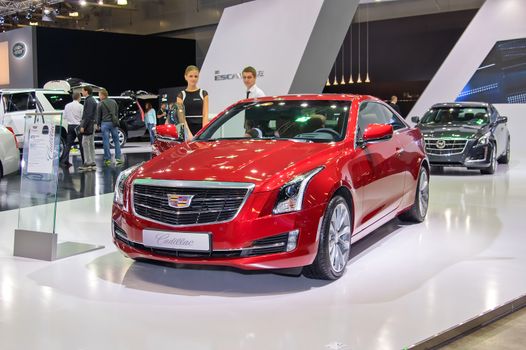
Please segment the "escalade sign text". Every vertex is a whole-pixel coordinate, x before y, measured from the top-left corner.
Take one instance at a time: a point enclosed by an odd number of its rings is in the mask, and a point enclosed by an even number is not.
[[[243,74],[239,73],[221,74],[219,70],[216,70],[214,73],[214,80],[216,81],[229,80],[238,79],[242,79],[242,75]],[[257,77],[263,77],[264,75],[264,71],[257,71]]]

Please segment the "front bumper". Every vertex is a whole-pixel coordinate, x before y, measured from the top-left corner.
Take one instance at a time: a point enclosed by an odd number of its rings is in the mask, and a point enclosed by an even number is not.
[[[258,216],[266,202],[268,194],[260,193],[255,193],[250,196],[238,216],[230,222],[182,227],[172,227],[142,219],[114,204],[112,216],[113,222],[112,226],[113,240],[118,249],[129,257],[135,259],[140,258],[175,263],[227,266],[249,270],[262,269],[276,269],[291,268],[310,265],[316,256],[318,247],[318,231],[321,224],[321,218],[325,209],[324,204],[297,212],[278,215],[272,215]],[[143,229],[150,229],[168,231],[211,233],[211,251],[206,253],[200,252],[178,251],[159,248],[153,248],[143,245]],[[274,243],[286,241],[288,232],[299,231],[296,248],[288,252],[282,247]]]
[[[439,155],[434,153],[435,150],[426,149],[430,164],[434,166],[444,166],[459,167],[476,168],[476,169],[489,167],[491,165],[492,147],[493,147],[491,143],[485,144],[477,145],[477,140],[468,140],[462,152],[454,153],[447,153]]]

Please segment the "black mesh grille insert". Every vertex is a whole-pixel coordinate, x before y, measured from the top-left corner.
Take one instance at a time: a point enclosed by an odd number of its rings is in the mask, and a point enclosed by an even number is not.
[[[181,225],[204,224],[231,220],[236,214],[244,200],[248,190],[246,189],[212,188],[166,187],[135,184],[133,188],[134,209],[138,215],[155,221],[172,225]],[[191,205],[187,208],[175,208],[169,205],[168,195],[179,195],[192,196]]]

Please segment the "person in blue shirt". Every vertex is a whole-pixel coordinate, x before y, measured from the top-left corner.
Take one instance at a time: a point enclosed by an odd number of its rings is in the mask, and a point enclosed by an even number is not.
[[[144,122],[149,132],[150,139],[150,143],[153,144],[155,139],[154,128],[155,127],[157,122],[156,113],[155,109],[153,108],[151,103],[147,102],[145,106],[146,111],[145,112]]]

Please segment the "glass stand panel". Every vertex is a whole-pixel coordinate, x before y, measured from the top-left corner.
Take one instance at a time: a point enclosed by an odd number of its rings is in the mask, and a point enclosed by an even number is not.
[[[50,261],[85,252],[103,248],[103,246],[82,243],[66,242],[58,244],[58,238],[55,231],[57,212],[57,201],[59,161],[61,143],[62,113],[28,113],[25,117],[23,156],[21,165],[20,206],[18,220],[18,228],[15,232],[14,255]]]

